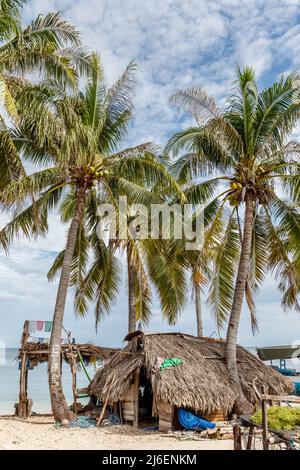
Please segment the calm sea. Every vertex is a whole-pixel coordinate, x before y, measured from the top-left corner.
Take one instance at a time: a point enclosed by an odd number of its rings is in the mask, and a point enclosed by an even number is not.
[[[9,348],[5,350],[0,350],[0,414],[10,414],[14,413],[14,403],[18,402],[19,384],[19,374],[17,357],[18,349]],[[28,397],[33,400],[33,411],[39,413],[46,413],[50,412],[50,404],[47,371],[47,362],[39,365],[32,370],[29,370],[28,377]],[[63,386],[66,397],[69,404],[73,403],[72,396],[72,380],[69,366],[65,362],[63,365]],[[82,388],[88,386],[88,380],[83,370],[79,370],[77,376],[77,387]],[[87,368],[90,378],[94,376],[96,367],[92,365]],[[85,403],[88,401],[81,398],[80,403]],[[5,361],[3,360],[5,356]]]

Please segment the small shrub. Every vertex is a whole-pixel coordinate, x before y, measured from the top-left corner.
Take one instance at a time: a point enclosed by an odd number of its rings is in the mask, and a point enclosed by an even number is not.
[[[268,408],[268,428],[276,430],[286,430],[286,431],[294,429],[298,426],[300,426],[300,408],[293,408],[286,406],[275,406]],[[251,418],[252,422],[257,425],[262,425],[262,410],[258,410]]]

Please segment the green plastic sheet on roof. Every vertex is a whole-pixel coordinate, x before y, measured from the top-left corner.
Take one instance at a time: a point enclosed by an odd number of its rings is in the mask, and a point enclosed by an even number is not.
[[[168,358],[170,359],[166,359],[161,363],[160,368],[160,370],[163,370],[168,368],[177,366],[183,364],[183,362],[181,359],[177,358]]]

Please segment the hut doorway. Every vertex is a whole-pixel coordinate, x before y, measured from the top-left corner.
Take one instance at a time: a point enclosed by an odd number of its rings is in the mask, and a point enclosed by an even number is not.
[[[153,408],[153,394],[151,384],[147,377],[145,368],[143,366],[140,370],[139,381],[139,393],[138,420],[140,425],[145,426],[150,425],[154,425],[158,420],[154,417],[152,412]]]

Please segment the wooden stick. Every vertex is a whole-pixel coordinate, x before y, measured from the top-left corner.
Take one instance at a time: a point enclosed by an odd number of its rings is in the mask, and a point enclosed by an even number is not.
[[[76,380],[76,359],[72,353],[70,353],[69,358],[70,365],[72,377],[72,384],[73,398],[74,402],[73,403],[74,413],[77,413],[77,399]]]
[[[19,385],[19,397],[18,412],[18,416],[22,418],[28,418],[27,405],[27,378],[28,374],[27,367],[27,355],[26,346],[29,336],[29,323],[27,319],[24,323],[23,332],[21,342],[21,350],[20,357],[21,363]]]
[[[139,369],[135,372],[134,377],[135,377],[134,384],[134,419],[133,426],[136,428],[138,428],[139,416]]]
[[[123,423],[123,417],[122,406],[122,402],[123,401],[119,400],[119,411],[120,421],[122,425]]]
[[[237,423],[233,425],[234,443],[234,450],[237,451],[241,451],[242,449],[242,448],[241,429],[239,425]]]
[[[251,450],[252,449],[252,445],[254,437],[254,426],[250,426],[248,439],[247,446],[247,450]]]
[[[263,399],[262,402],[262,418],[263,436],[263,450],[268,450],[268,431],[267,412],[267,403],[265,399]]]
[[[101,426],[100,425],[102,422],[104,418],[105,413],[107,406],[109,398],[109,393],[108,391],[106,399],[97,422],[97,426]]]
[[[300,404],[300,397],[290,396],[281,396],[267,395],[263,395],[262,398],[263,400],[267,400],[275,402],[283,402],[296,403]]]

